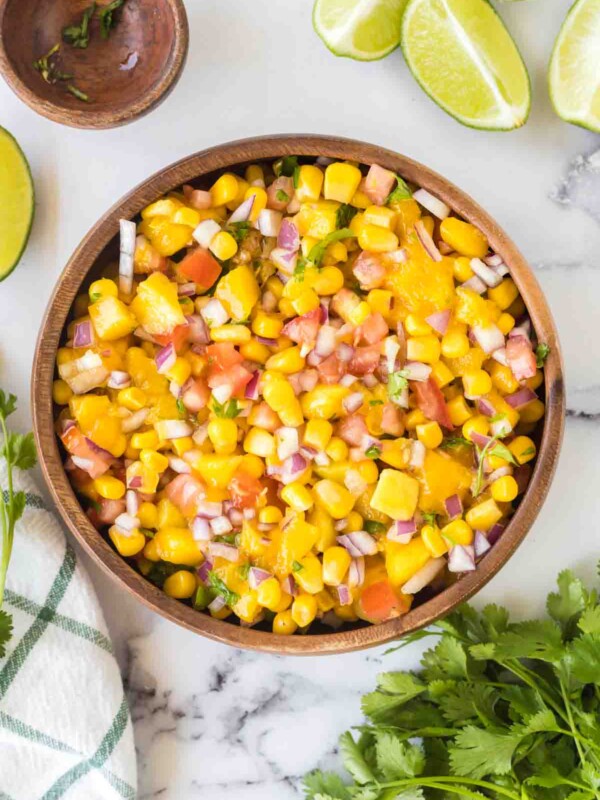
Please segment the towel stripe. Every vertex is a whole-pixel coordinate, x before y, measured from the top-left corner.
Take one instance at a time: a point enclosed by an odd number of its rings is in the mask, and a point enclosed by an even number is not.
[[[43,498],[39,495],[29,492],[25,492],[25,504],[27,508],[30,508],[42,510],[46,510],[46,506]],[[7,490],[3,490],[3,497],[6,504],[9,499],[9,494]]]
[[[86,761],[82,761],[63,774],[43,796],[40,800],[59,800],[72,785],[87,774],[93,769],[100,769],[112,753],[122,736],[128,721],[128,706],[124,696],[118,712],[94,755]],[[124,794],[118,789],[124,798],[134,798],[130,788],[125,782],[118,782],[129,789],[129,793]]]
[[[112,643],[106,636],[96,629],[85,623],[64,615],[57,613],[53,613],[51,621],[57,626],[96,645],[112,655],[113,651]],[[38,616],[44,608],[47,610],[47,606],[42,606],[26,597],[8,589],[5,592],[5,601],[12,606],[33,616]]]
[[[65,553],[62,564],[50,589],[46,602],[39,615],[25,634],[7,660],[0,674],[0,700],[4,697],[17,674],[38,641],[54,617],[55,611],[65,594],[75,571],[76,562],[75,553],[69,544],[65,540]]]

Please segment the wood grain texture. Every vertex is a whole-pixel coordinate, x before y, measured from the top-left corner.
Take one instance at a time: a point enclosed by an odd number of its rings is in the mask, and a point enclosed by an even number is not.
[[[82,50],[62,42],[59,62],[61,71],[75,75],[70,82],[89,96],[90,103],[82,102],[67,91],[65,81],[49,85],[33,67],[33,62],[48,53],[55,44],[61,41],[61,30],[68,25],[79,24],[83,12],[90,4],[90,0],[0,0],[0,72],[14,92],[35,111],[52,120],[72,127],[102,129],[123,125],[145,114],[158,105],[174,87],[183,69],[189,45],[188,23],[182,0],[128,0],[119,13],[121,18],[107,40],[101,38],[97,14],[92,21],[90,43]],[[137,58],[134,68],[126,69],[127,61]],[[101,0],[99,7],[108,3]]]
[[[346,652],[384,643],[427,625],[473,595],[504,565],[528,532],[541,507],[553,477],[563,435],[565,408],[561,352],[550,310],[534,276],[518,249],[492,218],[467,195],[428,168],[394,152],[352,140],[308,135],[286,135],[237,141],[197,153],[157,173],[125,196],[94,226],[74,252],[58,282],[41,325],[32,372],[32,399],[34,428],[43,473],[65,523],[99,565],[145,605],[186,628],[231,645],[274,653],[308,655]],[[283,155],[322,156],[353,160],[368,164],[376,162],[432,192],[486,234],[492,248],[504,258],[527,306],[538,338],[551,348],[545,371],[546,416],[539,440],[539,453],[528,489],[505,533],[484,558],[475,572],[465,574],[439,595],[416,607],[405,616],[378,626],[365,626],[336,632],[285,637],[216,620],[171,598],[145,580],[116,553],[90,523],[75,496],[64,471],[53,428],[52,385],[56,353],[74,298],[118,252],[118,218],[134,218],[147,204],[184,183],[207,185],[218,171],[262,159],[273,160]]]

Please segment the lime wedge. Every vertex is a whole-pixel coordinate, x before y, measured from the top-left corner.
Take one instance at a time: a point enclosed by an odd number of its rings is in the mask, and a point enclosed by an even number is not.
[[[558,115],[567,122],[582,126],[596,132],[600,132],[600,0],[578,0],[571,8],[558,35],[550,62],[549,75],[550,97]]]
[[[0,281],[4,280],[15,268],[26,246],[30,231],[34,213],[34,189],[29,166],[23,153],[16,141],[7,130],[0,127],[0,207],[1,211],[0,216]]]
[[[348,57],[358,60],[370,61],[385,57],[399,45],[402,14],[407,0],[316,0],[313,11],[313,27],[326,45],[335,55]]]
[[[409,68],[420,85],[439,106],[463,124],[476,128],[496,130],[511,130],[524,124],[529,114],[531,98],[529,76],[516,46],[500,18],[487,0],[409,0],[402,22],[402,48]]]

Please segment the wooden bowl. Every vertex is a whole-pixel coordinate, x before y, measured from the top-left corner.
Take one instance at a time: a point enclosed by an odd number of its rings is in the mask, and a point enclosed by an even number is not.
[[[132,121],[153,109],[169,94],[180,76],[188,50],[189,36],[187,19],[182,0],[128,0],[119,12],[121,17],[107,39],[101,38],[97,13],[92,19],[89,46],[82,50],[62,41],[57,62],[61,71],[74,76],[72,80],[48,84],[32,64],[47,53],[60,41],[63,28],[69,25],[79,25],[84,10],[90,6],[92,0],[0,0],[0,71],[13,91],[35,111],[52,120],[73,127],[98,129],[115,127]],[[90,102],[81,101],[65,88],[68,81],[89,96]],[[101,0],[98,9],[109,3]]]
[[[346,652],[387,642],[431,623],[471,597],[502,567],[527,534],[542,505],[554,473],[563,434],[565,407],[560,349],[550,310],[531,270],[511,240],[473,200],[438,174],[406,157],[375,146],[351,140],[324,136],[286,135],[236,141],[192,155],[152,176],[122,199],[91,229],[70,259],[59,280],[42,322],[32,372],[33,422],[43,473],[64,521],[95,561],[128,591],[161,615],[191,630],[231,645],[274,653],[308,655]],[[539,443],[539,452],[529,487],[502,537],[482,560],[476,571],[466,574],[441,593],[418,606],[404,616],[377,626],[368,625],[335,632],[285,637],[215,619],[169,597],[146,580],[118,555],[89,521],[76,498],[64,470],[53,427],[52,383],[55,373],[55,359],[73,301],[118,253],[119,218],[133,219],[147,204],[184,183],[212,181],[215,173],[264,159],[274,160],[282,155],[323,156],[379,164],[426,188],[485,233],[493,249],[501,255],[508,266],[526,304],[539,339],[551,346],[545,372],[546,414]]]

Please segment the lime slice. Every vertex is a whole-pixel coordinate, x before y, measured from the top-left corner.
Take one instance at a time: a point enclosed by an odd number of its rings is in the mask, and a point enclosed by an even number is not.
[[[34,213],[34,188],[28,163],[16,140],[4,129],[0,127],[0,208],[2,212],[0,216],[0,281],[4,280],[15,268],[26,246],[30,231]]]
[[[552,102],[559,116],[566,121],[600,133],[600,0],[578,0],[571,8],[558,35],[550,62],[549,73],[550,94]]]
[[[313,27],[326,45],[335,55],[348,57],[358,60],[370,61],[385,57],[399,45],[402,14],[407,0],[316,0],[313,11]]]
[[[499,130],[511,130],[524,124],[529,114],[531,98],[529,76],[516,46],[500,18],[487,0],[409,0],[402,22],[402,48],[409,68],[421,86],[437,104],[463,124],[476,128]]]

